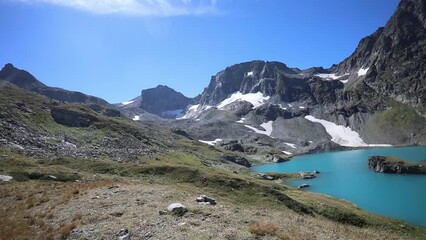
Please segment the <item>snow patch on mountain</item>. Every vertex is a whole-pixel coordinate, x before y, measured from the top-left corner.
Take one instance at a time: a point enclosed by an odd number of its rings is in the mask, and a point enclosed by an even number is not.
[[[242,118],[239,120],[235,122],[239,123],[244,123],[245,119],[246,118]]]
[[[260,125],[260,126],[266,130],[260,130],[254,127],[247,125],[243,125],[246,127],[250,129],[259,134],[263,134],[269,136],[272,134],[273,128],[272,126],[273,122],[274,121],[269,121],[267,122]]]
[[[199,142],[200,142],[213,146],[219,142],[223,141],[224,140],[219,138],[217,139],[216,139],[212,141],[199,140]]]
[[[217,106],[218,109],[222,109],[226,106],[234,102],[239,101],[245,101],[249,102],[254,106],[253,109],[254,109],[262,105],[268,100],[269,100],[270,96],[263,96],[263,93],[259,92],[255,93],[242,94],[240,91],[233,93],[230,97],[224,100],[220,103]]]
[[[304,118],[310,121],[319,123],[324,126],[328,134],[333,138],[330,140],[342,146],[353,147],[360,147],[367,146],[367,144],[360,138],[359,134],[351,129],[351,128],[340,125],[335,124],[335,123],[320,119],[318,119],[310,115],[306,116]]]
[[[140,116],[136,115],[135,115],[132,120],[135,121],[136,121],[140,120]]]
[[[253,74],[253,71],[249,71],[251,72],[247,72],[247,76],[253,76],[254,72]]]
[[[130,100],[130,101],[120,103],[123,105],[121,106],[124,106],[132,103],[135,101]]]
[[[281,152],[287,155],[292,155],[292,153],[287,151],[283,151]]]
[[[334,73],[327,74],[321,73],[322,74],[318,74],[314,75],[324,79],[331,80],[335,80],[344,76],[346,76],[350,75],[346,73],[342,75],[338,75]]]
[[[165,111],[161,113],[161,116],[169,118],[179,118],[183,117],[185,112],[184,109],[174,109],[176,110],[171,110]]]
[[[357,73],[359,75],[357,76],[362,76],[366,74],[368,72],[369,68],[365,68],[364,70],[364,68],[360,68]]]
[[[213,107],[208,105],[202,105],[198,104],[196,105],[188,105],[187,108],[185,115],[177,117],[177,119],[183,119],[196,118],[198,117],[200,113],[209,109]]]
[[[292,148],[296,149],[297,148],[295,144],[291,143],[284,142],[284,144],[285,144],[291,147]]]
[[[388,144],[366,144],[356,131],[354,131],[349,127],[345,127],[322,119],[318,119],[310,115],[304,117],[310,121],[319,123],[324,126],[327,133],[333,138],[330,140],[342,146],[351,147],[374,147],[381,146],[379,147],[393,146]]]
[[[279,104],[279,107],[284,110],[287,110],[287,108],[283,106],[281,105],[283,104]]]

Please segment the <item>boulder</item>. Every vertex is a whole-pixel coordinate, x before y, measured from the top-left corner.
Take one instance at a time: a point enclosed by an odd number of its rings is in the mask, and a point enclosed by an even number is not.
[[[184,215],[188,210],[187,207],[180,203],[172,203],[167,207],[167,211],[170,213],[180,216]]]
[[[212,205],[216,205],[216,203],[215,199],[209,197],[205,195],[200,195],[200,196],[196,198],[196,201],[201,204]]]
[[[121,240],[130,240],[130,233],[128,229],[124,228],[122,230],[121,228],[117,234],[118,239]]]
[[[12,180],[14,178],[12,176],[4,175],[0,175],[0,181],[4,181],[7,182]]]
[[[299,186],[298,185],[298,189],[300,189],[310,187],[310,185],[308,184],[303,184]]]
[[[270,174],[263,173],[259,173],[259,176],[266,180],[275,180],[279,179],[279,176],[278,175]]]

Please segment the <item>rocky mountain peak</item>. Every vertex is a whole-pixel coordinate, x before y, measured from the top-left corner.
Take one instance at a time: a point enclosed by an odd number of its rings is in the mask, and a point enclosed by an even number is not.
[[[288,68],[284,63],[276,62],[259,61],[257,60],[233,65],[221,71],[211,78],[211,80],[208,86],[201,95],[200,103],[210,105],[214,105],[224,100],[231,94],[236,92],[240,92],[243,94],[254,92],[261,92],[267,95],[275,93],[275,82],[280,76],[292,74],[297,74],[297,69]]]
[[[189,105],[194,103],[194,99],[189,98],[169,87],[164,85],[158,85],[157,87],[148,89],[142,90],[141,95],[141,101],[140,108],[150,113],[167,118],[174,118],[178,115],[183,114],[188,106]]]
[[[0,72],[0,79],[5,80],[18,86],[27,90],[32,90],[36,88],[46,87],[46,85],[45,85],[39,81],[32,75],[26,71],[18,69],[19,68],[14,67],[14,65],[10,63],[7,63]]]

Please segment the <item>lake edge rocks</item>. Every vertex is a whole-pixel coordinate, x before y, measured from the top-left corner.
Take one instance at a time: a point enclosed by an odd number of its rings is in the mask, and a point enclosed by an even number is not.
[[[426,161],[416,162],[412,162],[390,156],[372,156],[368,158],[368,166],[376,172],[383,173],[406,174],[426,174]]]

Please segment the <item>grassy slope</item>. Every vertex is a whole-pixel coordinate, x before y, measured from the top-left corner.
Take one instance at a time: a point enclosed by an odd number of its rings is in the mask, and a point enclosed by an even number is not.
[[[390,108],[384,111],[376,113],[377,114],[373,115],[368,124],[372,126],[371,129],[373,131],[381,130],[379,134],[383,135],[388,136],[389,139],[394,139],[401,138],[401,142],[406,142],[413,138],[412,142],[420,144],[426,144],[426,119],[420,115],[411,107],[399,102],[393,100],[389,100]]]
[[[319,194],[304,192],[280,184],[259,179],[243,173],[233,173],[204,166],[199,158],[181,153],[166,154],[142,159],[142,164],[119,163],[107,160],[89,161],[91,160],[66,159],[46,160],[28,158],[12,152],[2,149],[0,154],[8,156],[2,158],[0,164],[0,172],[12,175],[30,186],[36,186],[41,191],[46,191],[39,185],[54,181],[56,188],[65,189],[63,195],[58,202],[52,201],[53,207],[49,208],[50,218],[55,218],[57,208],[67,208],[67,203],[72,199],[76,192],[82,192],[88,189],[103,187],[105,181],[111,184],[122,181],[132,181],[136,184],[146,185],[146,182],[163,186],[178,186],[183,185],[193,190],[197,189],[212,194],[224,204],[236,204],[242,207],[247,206],[264,211],[267,216],[277,211],[285,215],[289,211],[307,219],[315,219],[316,224],[323,225],[328,225],[330,220],[344,224],[331,225],[338,229],[345,225],[353,225],[361,227],[352,229],[354,235],[347,237],[354,239],[359,232],[369,233],[385,231],[390,236],[401,236],[420,237],[426,234],[425,228],[413,227],[402,222],[366,213],[350,203]],[[6,193],[2,190],[0,202],[11,208],[1,210],[3,216],[7,216],[8,224],[1,224],[0,234],[22,234],[17,230],[28,227],[41,234],[47,229],[55,236],[62,234],[62,226],[53,226],[47,227],[48,216],[39,216],[32,211],[35,206],[43,205],[46,197],[51,198],[45,193],[39,197],[35,194],[25,197],[17,195],[13,197],[21,200],[17,202],[4,202],[12,193]],[[65,182],[60,183],[52,180],[28,180],[28,173],[57,176]],[[8,186],[14,186],[19,189],[24,187],[20,181],[10,183],[3,183],[3,187]],[[86,181],[94,174],[99,175],[102,180]],[[83,183],[75,183],[71,177],[75,177],[75,171]],[[72,223],[74,219],[66,219],[62,224]],[[45,228],[40,228],[33,223],[38,221]],[[249,224],[244,224],[241,229],[245,231]],[[26,216],[30,216],[31,221],[25,221]],[[9,210],[13,209],[13,215]],[[331,232],[334,227],[329,228]]]
[[[5,239],[12,236],[18,239],[31,238],[32,234],[42,236],[46,233],[52,236],[66,235],[73,228],[84,223],[80,221],[84,216],[62,220],[60,224],[50,224],[50,219],[55,219],[59,208],[66,209],[72,201],[77,201],[80,191],[90,191],[118,181],[131,181],[135,184],[144,184],[148,182],[160,186],[184,186],[194,191],[202,189],[221,198],[228,204],[235,206],[241,205],[251,209],[256,209],[272,216],[277,213],[294,214],[320,226],[327,226],[326,230],[337,231],[342,228],[347,225],[354,225],[362,228],[349,227],[353,240],[361,232],[371,237],[378,232],[386,236],[421,236],[426,233],[425,228],[414,227],[401,222],[365,213],[351,204],[319,194],[306,193],[281,184],[259,179],[250,175],[248,171],[220,159],[227,153],[173,134],[168,129],[159,129],[152,125],[141,126],[125,118],[110,118],[92,110],[83,104],[66,104],[58,103],[36,95],[20,91],[12,86],[1,89],[0,102],[2,117],[24,123],[30,128],[48,135],[63,134],[82,142],[98,142],[105,136],[127,137],[136,141],[144,141],[149,146],[155,146],[163,150],[154,154],[139,156],[136,163],[120,163],[113,161],[107,156],[97,160],[91,159],[85,160],[69,158],[45,159],[34,159],[6,149],[0,149],[0,174],[10,174],[22,182],[1,183],[1,191],[0,200],[3,207],[0,211],[2,216],[6,216],[0,226],[0,238]],[[98,120],[90,128],[74,128],[56,124],[45,107],[61,107],[95,116]],[[14,107],[19,102],[29,107],[33,113],[29,114]],[[239,231],[247,231],[249,224],[244,222],[240,227]],[[47,208],[47,214],[39,214],[40,208]],[[53,181],[48,175],[52,175],[63,182]],[[91,178],[94,174],[102,176],[102,180]],[[81,179],[82,183],[76,183],[75,179]],[[302,237],[305,230],[299,229]],[[401,223],[408,227],[401,228]],[[276,231],[273,235],[280,236]],[[56,140],[50,140],[54,145]],[[294,229],[293,234],[299,231]]]

